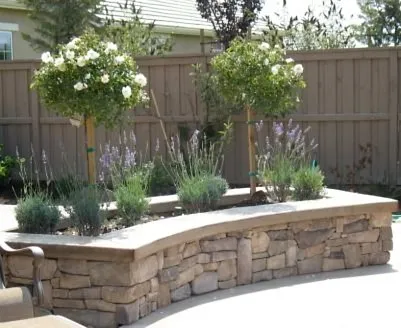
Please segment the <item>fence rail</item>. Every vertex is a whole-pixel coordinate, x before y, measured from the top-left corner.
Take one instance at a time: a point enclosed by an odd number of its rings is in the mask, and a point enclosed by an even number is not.
[[[401,184],[399,173],[400,140],[399,131],[399,105],[401,89],[401,67],[400,63],[401,52],[395,48],[380,49],[355,49],[290,53],[292,57],[303,64],[307,88],[303,91],[301,106],[291,117],[303,127],[311,126],[311,134],[319,144],[316,157],[327,176],[327,183],[348,182],[354,179],[359,183],[386,182]],[[29,157],[32,150],[37,154],[46,151],[53,169],[58,172],[62,171],[68,158],[69,169],[85,176],[84,130],[72,127],[67,119],[58,116],[42,107],[36,93],[28,88],[34,71],[39,65],[38,61],[0,62],[0,143],[4,143],[6,152],[11,153],[18,147],[21,156]],[[210,57],[198,54],[156,58],[146,57],[136,59],[141,71],[148,77],[149,87],[153,89],[169,136],[176,134],[180,125],[194,128],[203,118],[205,114],[199,95],[189,74],[192,70],[192,64],[209,62]],[[233,139],[225,154],[224,174],[232,184],[246,184],[248,179],[246,120],[242,114],[233,118],[235,126]],[[163,141],[163,134],[151,108],[147,110],[138,108],[132,118],[123,129],[135,131],[139,148],[144,150],[147,145],[152,155],[158,138]],[[100,126],[97,130],[97,143],[118,142],[121,131],[107,131]],[[371,146],[371,154],[364,160],[364,149]],[[367,166],[363,169],[357,169],[362,162]],[[165,145],[161,151],[166,152]]]

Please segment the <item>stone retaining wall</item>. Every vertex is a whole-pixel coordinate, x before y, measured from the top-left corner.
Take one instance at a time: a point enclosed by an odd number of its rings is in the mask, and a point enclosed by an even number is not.
[[[131,262],[106,262],[86,260],[64,259],[62,251],[59,258],[47,258],[41,271],[46,297],[46,307],[85,325],[95,327],[115,327],[119,324],[130,324],[158,309],[193,296],[217,290],[296,275],[355,268],[363,266],[384,264],[388,262],[392,248],[391,212],[384,212],[347,217],[327,218],[283,224],[258,227],[251,230],[227,232],[198,240],[193,240],[165,249],[139,260]],[[10,256],[6,259],[7,277],[9,284],[30,284],[32,276],[31,258],[18,256]]]

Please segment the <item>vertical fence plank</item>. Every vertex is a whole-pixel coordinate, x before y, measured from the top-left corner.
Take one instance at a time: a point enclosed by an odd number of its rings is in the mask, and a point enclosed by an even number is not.
[[[399,167],[398,149],[399,135],[398,108],[398,90],[399,86],[398,82],[398,52],[397,48],[390,50],[390,106],[389,111],[390,109],[389,140],[389,182],[392,184],[397,184],[398,171]]]

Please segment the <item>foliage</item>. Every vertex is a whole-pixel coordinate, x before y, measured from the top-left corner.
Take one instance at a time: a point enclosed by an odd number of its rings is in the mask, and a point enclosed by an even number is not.
[[[20,232],[27,233],[42,234],[53,233],[60,218],[60,213],[57,207],[52,204],[44,194],[36,194],[34,195],[29,195],[19,200],[16,209],[16,220],[17,220]]]
[[[133,108],[141,102],[147,102],[147,96],[143,88],[147,83],[146,77],[142,74],[137,72],[136,62],[129,56],[120,52],[115,44],[109,42],[105,44],[93,31],[89,31],[79,38],[75,38],[67,44],[58,46],[58,52],[52,55],[48,52],[42,55],[42,65],[35,75],[33,80],[32,87],[38,90],[40,96],[45,106],[66,117],[73,117],[77,115],[93,116],[98,124],[102,123],[109,127],[120,122],[125,112]]]
[[[193,73],[191,73],[195,85],[199,91],[202,102],[206,108],[206,112],[204,126],[211,122],[211,123],[219,127],[227,121],[231,115],[241,113],[242,107],[233,105],[227,102],[218,91],[216,83],[217,81],[212,71],[203,71],[200,63],[193,66]]]
[[[182,181],[178,189],[177,194],[185,209],[189,212],[198,212],[205,211],[209,209],[213,209],[216,207],[217,203],[228,189],[228,185],[226,180],[219,176],[209,175],[198,175],[189,177]]]
[[[12,169],[16,167],[19,163],[18,159],[12,156],[7,155],[3,155],[4,145],[0,144],[0,183],[2,183],[6,181],[10,177]]]
[[[124,183],[118,186],[115,191],[115,195],[116,199],[118,212],[122,219],[122,224],[127,227],[135,224],[149,209],[149,202],[144,191],[143,184],[140,177],[135,176],[130,178]]]
[[[104,220],[104,216],[101,210],[100,202],[101,196],[99,189],[95,186],[89,186],[83,189],[79,189],[70,194],[69,204],[66,208],[66,210],[69,214],[74,226],[78,228],[79,235],[90,236],[98,236],[101,231],[101,227]]]
[[[154,167],[151,174],[150,178],[149,187],[149,195],[156,196],[169,194],[173,194],[176,192],[174,184],[172,177],[168,173],[168,172],[163,164],[162,159],[158,155],[154,161]]]
[[[185,208],[190,212],[204,210],[213,207],[225,192],[228,186],[226,181],[220,176],[224,159],[223,152],[224,146],[230,135],[231,125],[228,125],[221,135],[219,141],[212,142],[207,139],[204,134],[202,138],[200,131],[196,130],[192,135],[186,145],[181,147],[180,137],[172,137],[169,147],[170,162],[162,161],[166,170],[171,177],[177,190],[178,197],[182,202]]]
[[[302,77],[303,69],[302,65],[293,63],[295,62],[290,58],[284,59],[285,51],[279,47],[272,48],[266,43],[260,43],[238,39],[233,42],[227,51],[213,58],[211,63],[215,76],[217,89],[223,96],[227,102],[243,107],[248,105],[257,112],[269,116],[284,115],[295,109],[295,106],[297,98],[296,94],[298,90],[304,88],[305,84]]]
[[[164,166],[174,182],[174,184],[178,190],[183,182],[193,177],[200,177],[209,175],[213,176],[220,175],[224,159],[222,152],[222,146],[225,142],[225,140],[220,140],[220,149],[218,142],[208,142],[205,135],[201,140],[200,131],[195,130],[190,139],[182,151],[180,139],[178,136],[171,138],[171,142],[169,148],[170,161],[166,163],[164,160],[163,164]]]
[[[269,136],[257,143],[258,153],[258,166],[259,178],[261,182],[265,187],[268,195],[273,201],[285,202],[291,193],[290,189],[293,179],[294,173],[310,163],[311,154],[317,147],[313,139],[308,144],[307,139],[307,134],[311,128],[302,130],[299,125],[294,126],[291,119],[285,127],[283,123],[273,122],[273,134],[271,138]],[[263,126],[263,121],[256,126],[260,136]]]
[[[54,186],[55,196],[63,202],[68,201],[69,198],[72,193],[85,187],[86,187],[86,183],[76,175],[70,172],[63,176],[62,176],[54,182]]]
[[[119,146],[113,146],[109,143],[105,144],[102,150],[102,154],[99,161],[101,169],[99,179],[102,182],[107,185],[110,181],[113,188],[117,188],[120,185],[125,183],[131,178],[136,177],[140,179],[145,195],[148,191],[151,177],[154,166],[153,162],[143,160],[143,157],[147,154],[141,154],[137,149],[137,142],[135,134],[131,131],[128,138],[125,131],[124,131],[120,140]]]
[[[323,10],[319,15],[316,15],[310,6],[302,17],[295,16],[289,18],[287,22],[275,23],[270,17],[266,17],[266,28],[264,31],[264,38],[273,45],[278,44],[284,47],[288,50],[308,50],[323,49],[346,48],[351,48],[355,47],[354,37],[355,32],[353,27],[344,24],[344,16],[339,0],[330,0],[322,2]]]
[[[401,44],[401,0],[358,0],[358,4],[361,12],[360,18],[364,21],[358,26],[356,26],[358,40],[370,47],[397,46]]]
[[[299,201],[306,200],[312,200],[316,199],[321,198],[324,188],[324,176],[319,168],[315,168],[308,166],[304,165],[298,170],[294,174],[293,178],[292,185],[294,189],[293,194],[294,199]]]
[[[102,11],[101,0],[70,0],[66,1],[42,0],[19,0],[28,10],[28,17],[36,24],[35,33],[38,36],[23,33],[24,39],[28,41],[34,49],[42,51],[55,51],[58,44],[66,43],[74,37],[81,35],[88,27],[95,27],[100,23],[100,19],[96,16]]]
[[[270,167],[266,167],[260,171],[259,176],[266,189],[268,196],[272,199],[279,202],[285,202],[291,194],[291,185],[295,170],[293,164],[290,159],[280,155],[271,160]]]
[[[207,19],[212,24],[217,37],[226,49],[230,46],[230,42],[239,36],[242,37],[246,37],[257,18],[258,14],[262,9],[264,1],[260,0],[196,0],[197,8],[200,13],[202,18]]]
[[[171,37],[157,35],[154,30],[155,23],[145,24],[140,20],[141,10],[136,8],[134,1],[125,0],[125,4],[119,3],[120,8],[122,12],[126,12],[130,11],[128,15],[122,19],[120,18],[116,19],[113,15],[108,13],[107,6],[105,9],[106,21],[100,32],[103,38],[117,44],[124,52],[133,56],[148,55],[159,56],[171,51],[173,43]]]

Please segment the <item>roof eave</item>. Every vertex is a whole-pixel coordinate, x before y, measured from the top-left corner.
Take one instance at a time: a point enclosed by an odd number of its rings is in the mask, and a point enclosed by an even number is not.
[[[27,8],[22,4],[18,2],[5,0],[0,0],[0,8],[8,9],[12,9],[17,10],[27,11]]]

